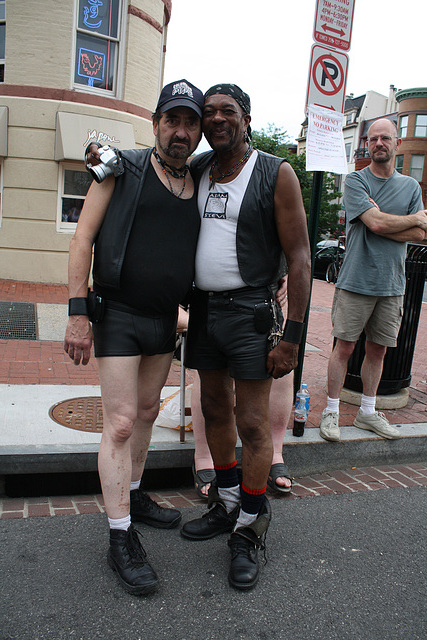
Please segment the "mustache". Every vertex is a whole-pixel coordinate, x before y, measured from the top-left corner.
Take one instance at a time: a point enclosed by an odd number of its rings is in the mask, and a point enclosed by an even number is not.
[[[186,144],[188,147],[190,143],[190,142],[188,138],[180,139],[182,138],[173,138],[170,142],[170,144],[178,143],[179,144]]]

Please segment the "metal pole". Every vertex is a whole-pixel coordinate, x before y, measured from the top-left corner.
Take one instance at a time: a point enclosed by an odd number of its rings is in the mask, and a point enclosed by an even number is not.
[[[185,443],[185,391],[186,375],[184,363],[185,344],[186,336],[186,332],[184,331],[181,338],[181,358],[180,381],[180,443]]]
[[[312,288],[314,268],[314,261],[318,229],[323,179],[323,172],[315,171],[313,175],[312,191],[310,203],[310,209],[308,223],[308,230],[310,242],[311,254],[311,279],[309,301],[307,307],[304,321],[305,325],[299,351],[298,364],[294,374],[294,398],[301,385],[306,341]]]

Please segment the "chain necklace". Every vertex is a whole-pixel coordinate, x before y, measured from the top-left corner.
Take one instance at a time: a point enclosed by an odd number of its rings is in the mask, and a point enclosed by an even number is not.
[[[179,199],[183,193],[185,189],[186,183],[186,176],[189,170],[189,167],[186,163],[183,168],[179,170],[174,168],[169,165],[159,156],[158,152],[154,149],[153,153],[157,161],[161,167],[164,174],[168,182],[171,193]],[[183,185],[181,190],[178,194],[174,191],[173,186],[168,174],[177,179],[183,179]]]
[[[218,182],[224,178],[232,175],[242,166],[247,162],[250,156],[253,149],[253,146],[249,146],[242,158],[236,163],[226,172],[221,172],[219,165],[217,157],[213,162],[210,168],[209,175],[210,189],[214,188],[215,182]],[[215,169],[217,170],[220,175],[216,180],[213,176],[213,173]]]

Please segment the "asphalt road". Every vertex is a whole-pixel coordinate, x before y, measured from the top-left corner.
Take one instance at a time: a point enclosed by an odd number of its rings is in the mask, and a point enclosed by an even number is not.
[[[425,640],[427,636],[426,606],[427,489],[392,489],[291,500],[273,500],[273,518],[267,538],[268,563],[263,567],[259,586],[246,594],[232,590],[227,583],[228,560],[227,535],[203,543],[184,540],[177,530],[161,531],[146,527],[143,531],[145,548],[161,579],[160,592],[145,598],[130,596],[121,589],[106,562],[108,535],[105,515],[63,516],[0,521],[0,545],[1,553],[0,640],[227,640]],[[185,508],[183,512],[183,521],[199,516],[200,508]]]

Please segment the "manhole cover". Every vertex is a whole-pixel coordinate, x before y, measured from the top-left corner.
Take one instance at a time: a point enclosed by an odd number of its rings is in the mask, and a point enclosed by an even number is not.
[[[49,416],[56,422],[61,425],[69,428],[86,432],[98,433],[102,433],[103,423],[103,417],[101,397],[81,397],[69,399],[56,404],[49,409]]]
[[[0,301],[0,339],[13,339],[36,340],[36,317],[35,304],[18,302]]]

